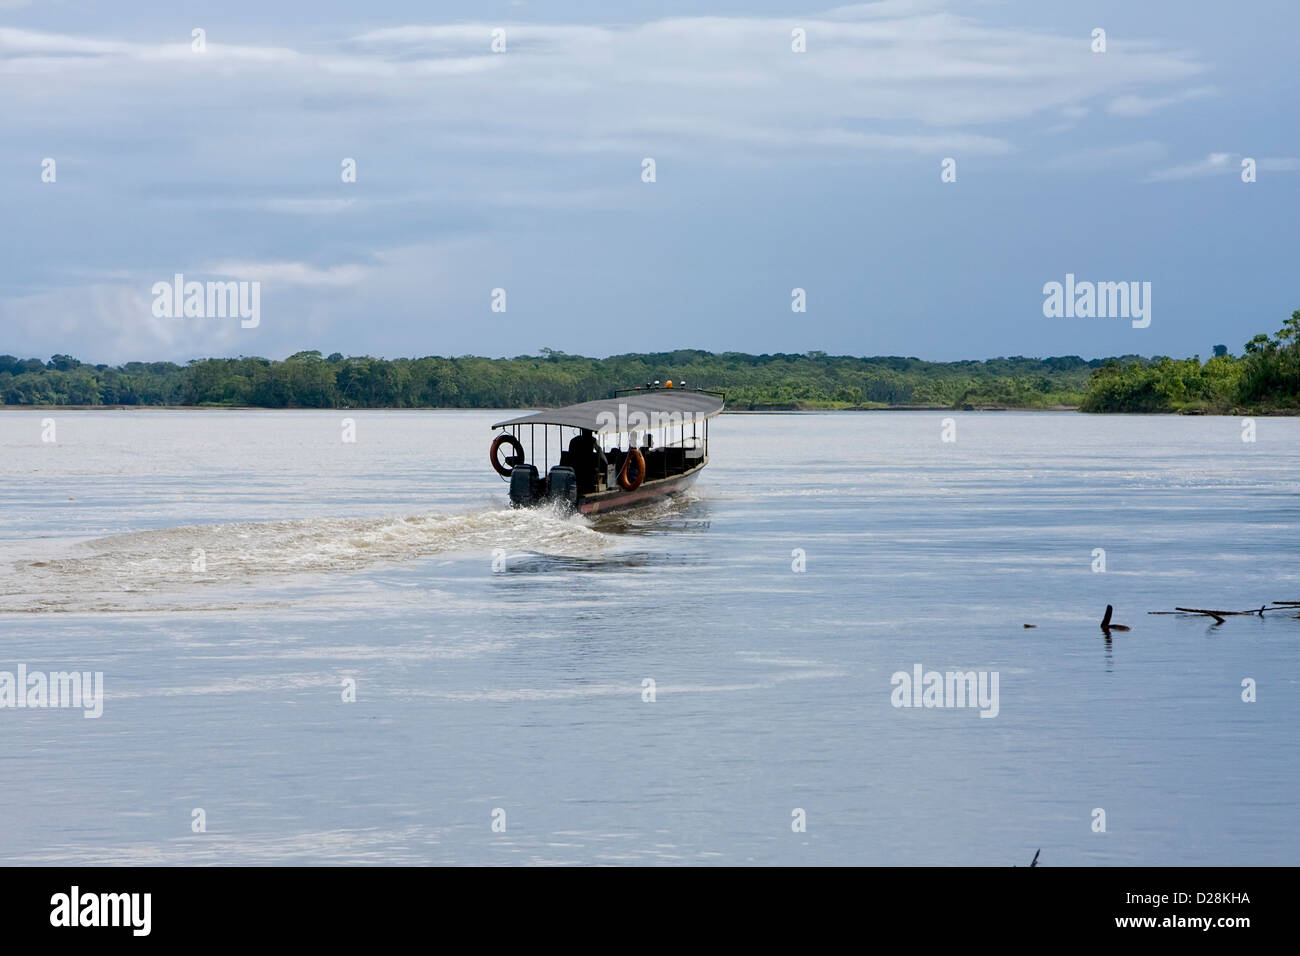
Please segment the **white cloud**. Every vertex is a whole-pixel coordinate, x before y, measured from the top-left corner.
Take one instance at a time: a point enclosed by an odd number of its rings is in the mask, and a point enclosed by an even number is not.
[[[1240,157],[1236,154],[1224,152],[1210,154],[1203,159],[1153,172],[1147,177],[1147,181],[1167,181],[1199,178],[1240,171]]]
[[[826,15],[830,19],[840,18],[883,17],[901,17],[930,11],[950,5],[951,0],[872,0],[872,2],[842,6],[829,11]]]
[[[93,354],[78,354],[87,361],[118,362],[256,351],[259,340],[233,319],[158,318],[153,313],[152,283],[171,280],[171,275],[127,276],[92,272],[81,283],[0,300],[0,326],[5,329],[6,348],[19,355],[46,355],[51,342],[71,343],[66,351],[93,345]],[[298,327],[285,331],[283,318],[300,304],[285,295],[330,297],[367,279],[373,269],[352,265],[317,268],[300,262],[252,263],[227,262],[186,275],[189,280],[217,276],[262,281],[262,315],[281,323],[271,333],[284,342],[309,340],[309,330]]]
[[[1203,159],[1156,171],[1147,176],[1148,182],[1185,180],[1224,175],[1240,175],[1242,170],[1241,163],[1244,156],[1238,153],[1219,152],[1210,154]],[[1258,172],[1286,172],[1300,169],[1300,161],[1294,157],[1257,158],[1256,167]]]
[[[319,268],[300,262],[223,262],[212,265],[203,271],[240,280],[289,285],[305,285],[323,287],[337,287],[354,285],[366,278],[371,270],[365,266],[348,264]]]
[[[254,45],[210,29],[207,54],[192,53],[185,36],[154,43],[0,29],[0,68],[20,95],[17,121],[40,127],[54,111],[105,136],[140,120],[136,107],[144,96],[178,145],[217,139],[238,155],[260,154],[268,140],[302,143],[308,150],[345,127],[355,141],[376,142],[376,132],[403,123],[436,144],[448,138],[513,138],[539,154],[648,149],[707,151],[712,160],[771,146],[812,154],[917,153],[949,148],[1007,152],[1014,146],[995,125],[1053,113],[1077,117],[1093,98],[1115,96],[1111,111],[1129,116],[1204,93],[1145,89],[1183,83],[1204,69],[1190,54],[1140,45],[1101,69],[1080,37],[982,25],[969,17],[933,11],[939,4],[888,0],[806,17],[678,17],[625,26],[505,24],[508,53],[490,52],[492,24],[412,25],[369,31],[311,52]],[[790,51],[792,23],[807,30],[807,53]],[[228,166],[247,162],[224,154]]]
[[[1092,111],[1142,109],[1199,95],[1185,89],[1205,68],[1197,56],[1148,44],[1102,59],[1089,52],[1088,36],[992,26],[928,0],[885,0],[803,17],[678,17],[617,26],[506,23],[508,53],[490,52],[492,23],[400,26],[332,38],[315,30],[301,48],[257,43],[257,32],[208,28],[206,54],[191,52],[187,28],[147,37],[92,36],[0,28],[0,82],[5,88],[4,154],[16,169],[43,155],[59,157],[59,182],[35,200],[19,196],[31,235],[45,239],[41,202],[70,193],[96,215],[86,242],[49,242],[12,272],[38,287],[67,280],[66,265],[82,265],[75,287],[0,301],[12,349],[41,351],[40,342],[94,343],[99,361],[315,347],[313,333],[354,323],[358,314],[386,316],[368,332],[486,308],[486,293],[510,274],[509,242],[481,241],[512,226],[582,208],[612,210],[652,199],[687,202],[677,185],[702,171],[756,164],[850,163],[877,180],[891,175],[881,158],[932,163],[944,156],[1009,156],[1055,121],[1079,122]],[[263,323],[258,329],[151,318],[149,284],[173,273],[263,281]],[[1079,169],[1160,161],[1152,144],[1105,146],[1103,140],[1057,162]],[[639,182],[641,159],[659,160],[657,192]],[[795,24],[807,30],[808,52],[791,52],[790,31]],[[340,182],[341,158],[358,159],[358,182]],[[473,341],[458,327],[438,330],[452,343]],[[474,237],[458,248],[436,245],[449,234]],[[110,222],[116,244],[93,233]],[[392,348],[409,349],[396,331]]]
[[[1155,162],[1164,157],[1168,150],[1164,143],[1153,141],[1144,141],[1135,143],[1077,149],[1070,153],[1056,157],[1047,164],[1048,168],[1072,172],[1090,172],[1110,170]]]
[[[129,284],[92,284],[56,289],[0,300],[0,324],[6,329],[6,348],[17,356],[44,356],[54,350],[78,353],[78,357],[90,362],[114,362],[225,353],[239,349],[241,330],[238,321],[156,318],[152,313],[152,297],[145,282]],[[53,348],[49,343],[64,343]]]
[[[200,281],[216,277],[261,282],[260,326],[244,330],[237,318],[158,318],[153,315],[152,283],[172,280],[171,274],[86,274],[77,284],[0,299],[0,328],[4,329],[4,350],[23,357],[67,351],[88,362],[183,360],[211,355],[256,354],[279,357],[329,341],[348,342],[356,338],[358,322],[371,323],[377,314],[415,323],[422,330],[414,337],[400,325],[385,331],[392,338],[383,341],[380,327],[368,326],[370,347],[379,352],[386,344],[394,354],[405,354],[434,329],[440,342],[456,335],[467,335],[473,324],[436,324],[447,316],[466,313],[471,306],[487,315],[493,258],[480,239],[379,248],[368,263],[321,267],[301,262],[218,262],[201,269],[185,270],[186,279]],[[454,279],[474,275],[477,296],[471,301],[455,298]]]
[[[1190,89],[1161,96],[1145,97],[1131,94],[1118,97],[1109,104],[1108,111],[1114,115],[1128,117],[1143,117],[1170,106],[1207,97],[1212,95],[1217,91],[1212,87],[1197,87]]]

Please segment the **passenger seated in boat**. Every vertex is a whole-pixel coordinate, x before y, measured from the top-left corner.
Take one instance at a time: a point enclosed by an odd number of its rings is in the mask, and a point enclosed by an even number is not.
[[[604,452],[592,430],[583,429],[571,439],[568,449],[567,459],[573,468],[577,479],[579,493],[586,494],[596,491],[597,483],[597,476],[605,473],[608,463]]]

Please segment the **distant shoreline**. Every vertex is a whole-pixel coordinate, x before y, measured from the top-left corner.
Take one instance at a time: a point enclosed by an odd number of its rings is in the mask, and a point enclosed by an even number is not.
[[[45,360],[0,354],[0,407],[58,409],[186,408],[269,409],[423,409],[556,408],[609,397],[614,386],[658,383],[723,391],[730,411],[766,412],[877,411],[1034,411],[1222,415],[1300,415],[1300,309],[1274,337],[1260,333],[1235,357],[1221,344],[1208,361],[1132,355],[1086,360],[1076,355],[935,362],[904,356],[835,356],[821,351],[755,354],[684,349],[657,353],[633,353],[596,359],[543,348],[539,354],[496,359],[473,356],[387,359],[307,350],[278,361],[254,356],[196,359],[182,365],[171,362],[127,362],[117,366],[87,364],[67,354]]]
[[[395,412],[458,411],[506,412],[519,410],[522,406],[489,408],[473,406],[330,408],[197,405],[22,405],[0,404],[0,412],[84,411],[257,411],[274,413],[287,412],[363,412],[386,411]],[[743,415],[815,414],[854,412],[1022,412],[1045,413],[1080,412],[1079,406],[973,406],[956,408],[940,405],[883,405],[827,408],[811,407],[771,407],[726,409],[722,414]],[[1105,411],[1086,413],[1097,415],[1133,415],[1215,417],[1239,418],[1246,414],[1255,417],[1299,417],[1300,409],[1278,409],[1263,411],[1193,411],[1183,410],[1143,412],[1139,411]]]
[[[277,407],[250,405],[72,405],[34,405],[0,404],[0,411],[121,411],[144,410],[179,411],[253,411],[286,412],[429,411],[518,411],[533,406],[437,406],[415,407],[379,406],[355,408],[343,407]],[[781,414],[849,412],[930,411],[1012,411],[1053,412],[1079,411],[1078,405],[1045,406],[973,406],[957,408],[943,405],[881,405],[830,407],[783,405],[774,406],[724,409],[723,414]],[[536,406],[537,410],[559,406]]]

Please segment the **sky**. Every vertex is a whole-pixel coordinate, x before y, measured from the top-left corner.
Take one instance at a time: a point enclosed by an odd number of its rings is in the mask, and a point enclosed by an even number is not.
[[[245,355],[279,358],[304,349],[381,356],[536,354],[542,347],[595,356],[676,349],[915,356],[936,361],[1019,355],[1202,355],[1277,329],[1300,304],[1294,236],[1300,192],[1300,130],[1294,48],[1300,8],[1293,0],[1050,0],[888,0],[841,7],[764,0],[555,2],[215,2],[0,0],[0,353],[112,363]],[[1044,315],[1045,284],[1076,281],[1150,283],[1150,322]],[[259,283],[259,318],[159,315],[155,284],[185,281]],[[1254,160],[1255,182],[1243,182],[1244,159]]]

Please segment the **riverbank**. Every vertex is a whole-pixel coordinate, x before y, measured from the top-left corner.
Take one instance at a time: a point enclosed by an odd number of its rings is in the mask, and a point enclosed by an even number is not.
[[[934,362],[902,356],[833,356],[816,351],[799,354],[710,353],[694,349],[593,358],[544,349],[541,355],[501,358],[432,356],[390,359],[304,351],[279,360],[254,357],[198,359],[182,365],[168,362],[91,365],[60,354],[46,362],[0,354],[0,407],[57,408],[115,407],[381,409],[554,408],[608,397],[613,388],[670,380],[683,387],[722,390],[732,411],[1023,410],[1150,413],[1300,415],[1300,312],[1296,312],[1276,336],[1256,335],[1237,358],[1218,345],[1209,361],[1128,355],[1104,359],[1003,357],[978,361]]]
[[[1030,406],[964,404],[960,406],[926,405],[825,405],[785,403],[775,406],[728,407],[722,414],[741,415],[787,414],[840,412],[1049,412],[1054,413],[1083,411],[1078,405]],[[270,408],[262,406],[216,405],[189,406],[184,405],[0,405],[0,412],[65,411],[229,411],[262,411],[266,412],[291,411],[353,412],[358,411],[517,411],[520,406],[481,407],[441,406],[406,408],[350,408],[345,406],[326,408]],[[1270,408],[1258,409],[1189,407],[1169,410],[1111,410],[1088,412],[1092,414],[1141,415],[1145,414],[1238,417],[1300,417],[1300,408]]]

